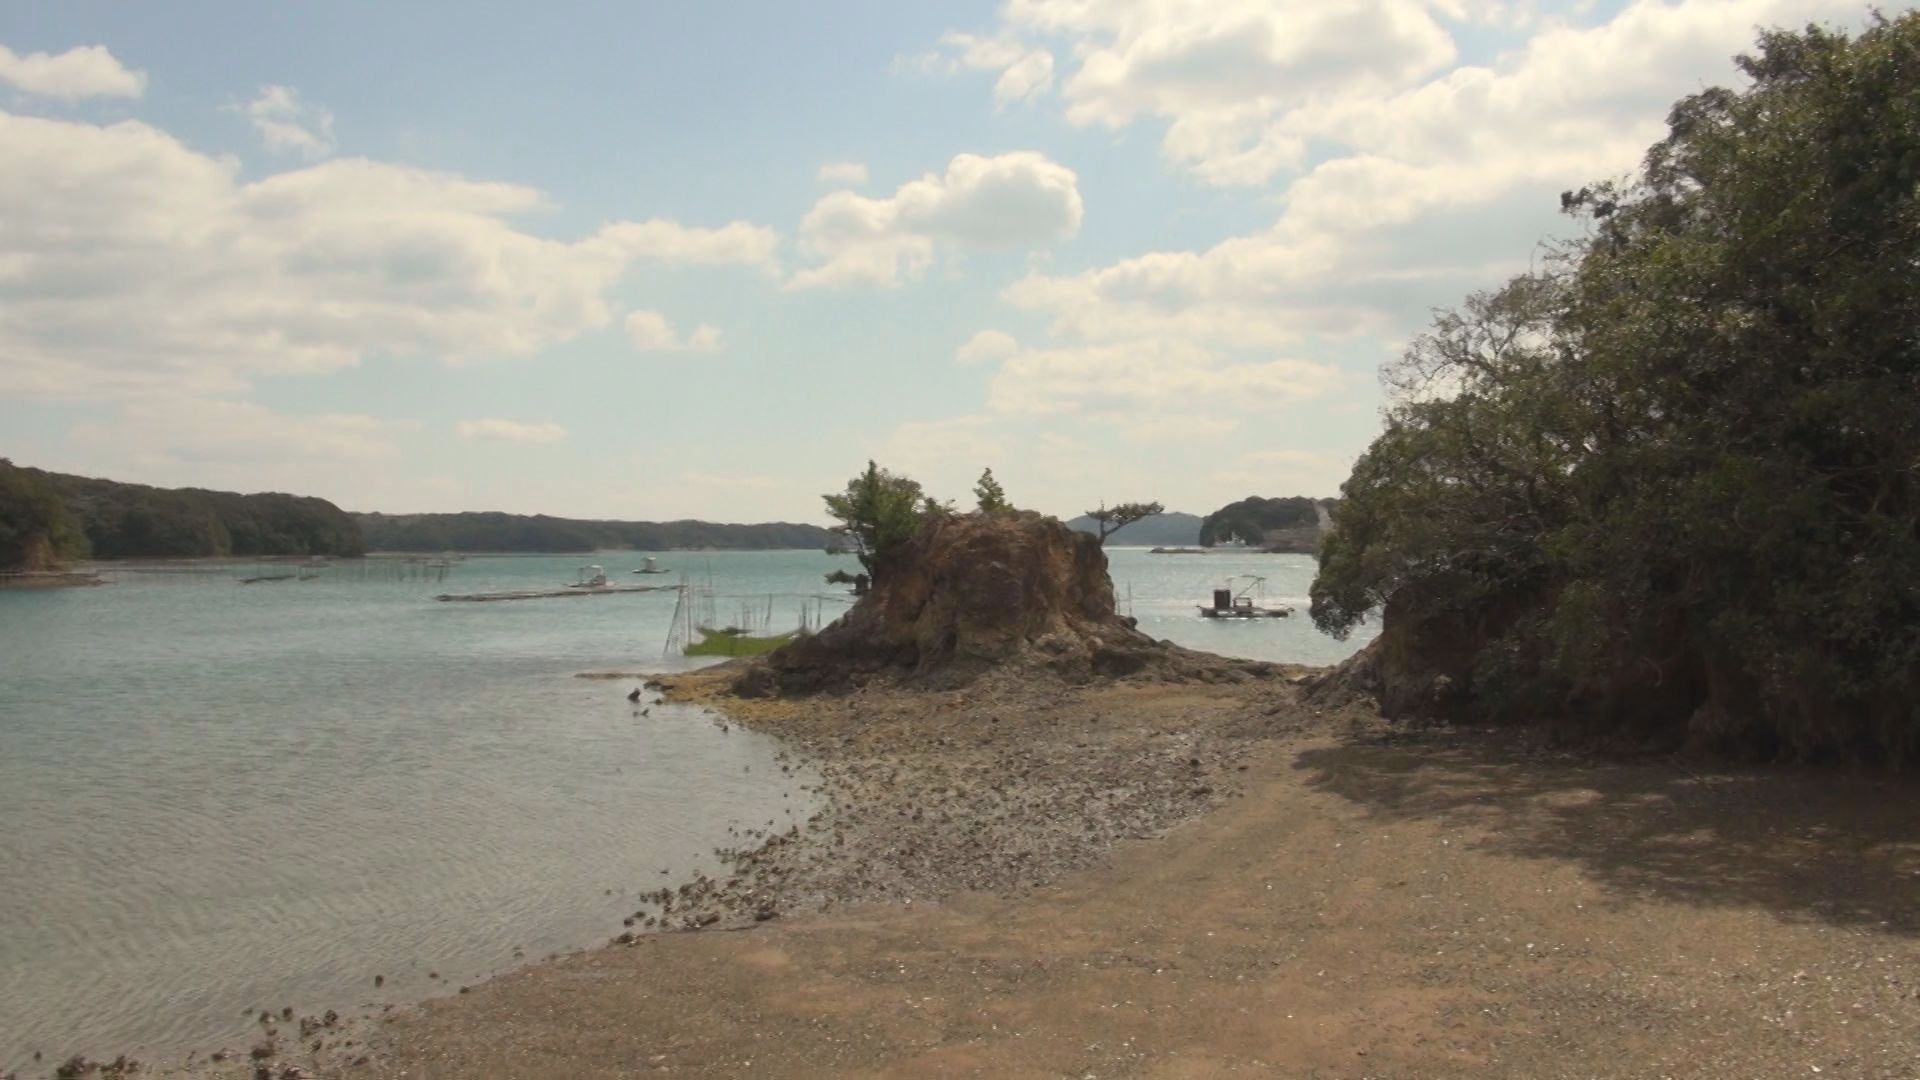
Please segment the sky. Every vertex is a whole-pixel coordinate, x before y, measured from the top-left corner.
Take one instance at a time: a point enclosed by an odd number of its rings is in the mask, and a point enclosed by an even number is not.
[[[1003,3],[248,3],[13,2],[0,7],[0,453],[19,464],[160,485],[315,494],[358,512],[490,510],[620,519],[825,520],[821,499],[873,459],[962,504],[985,466],[1017,505],[1068,516],[1103,502],[1152,499],[1198,514],[1246,496],[1332,495],[1381,425],[1378,374],[1439,309],[1539,263],[1551,238],[1571,235],[1557,193],[1631,172],[1678,97],[1738,80],[1732,62],[1763,26],[1862,25],[1867,6],[1838,0],[1010,0]]]

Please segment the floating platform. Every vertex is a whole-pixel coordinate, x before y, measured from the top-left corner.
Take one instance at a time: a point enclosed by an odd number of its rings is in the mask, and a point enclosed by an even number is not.
[[[439,601],[484,602],[534,599],[541,598],[592,596],[679,590],[677,585],[608,585],[591,587],[562,587],[549,589],[517,590],[462,594],[441,594],[434,598]]]

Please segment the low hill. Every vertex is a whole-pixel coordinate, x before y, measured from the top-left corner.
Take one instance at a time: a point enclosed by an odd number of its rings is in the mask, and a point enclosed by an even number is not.
[[[519,515],[496,512],[467,512],[463,513],[392,515],[368,512],[353,515],[372,551],[504,553],[560,552],[567,553],[614,549],[649,551],[680,550],[756,550],[824,548],[840,538],[821,526],[789,523],[732,524],[685,520],[656,523],[562,518],[539,515]]]
[[[1202,519],[1195,515],[1177,512],[1170,512],[1144,518],[1117,531],[1108,538],[1109,545],[1132,546],[1192,546],[1198,541]],[[1066,522],[1068,526],[1077,531],[1098,535],[1098,526],[1091,517],[1083,515]]]
[[[1198,541],[1203,547],[1240,542],[1270,551],[1312,554],[1316,551],[1330,519],[1330,512],[1337,500],[1302,497],[1266,498],[1254,496],[1226,505],[1202,520]]]
[[[191,488],[168,489],[19,467],[0,459],[0,485],[10,496],[0,500],[0,556],[8,569],[88,556],[99,559],[166,557],[313,555],[356,556],[366,551],[359,528],[347,514],[327,500],[276,493],[247,494]]]

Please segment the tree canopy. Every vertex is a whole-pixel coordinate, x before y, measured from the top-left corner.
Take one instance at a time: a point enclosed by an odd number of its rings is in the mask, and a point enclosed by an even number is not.
[[[22,469],[0,457],[0,570],[46,570],[72,559],[84,558],[89,552],[88,542],[78,523],[62,499],[58,489],[36,470]]]
[[[1315,500],[1306,497],[1264,498],[1255,496],[1232,503],[1203,518],[1198,542],[1203,548],[1238,540],[1255,547],[1263,543],[1268,532],[1276,530],[1314,527],[1319,523]]]
[[[889,472],[870,460],[866,470],[848,481],[845,491],[823,495],[829,514],[841,523],[837,528],[853,540],[858,559],[877,583],[894,567],[898,557],[929,514],[945,512],[945,508],[924,494],[920,484],[908,477]]]
[[[366,550],[359,528],[351,518],[327,500],[274,493],[246,494],[198,489],[165,489],[9,466],[4,467],[11,491],[34,491],[37,502],[0,504],[0,530],[33,530],[33,520],[54,521],[50,535],[57,559],[89,554],[96,558],[179,557],[270,555],[360,555]],[[49,497],[64,511],[47,518]]]
[[[1489,714],[1572,718],[1601,726],[1640,728],[1770,755],[1916,758],[1920,751],[1920,288],[1920,17],[1910,12],[1853,37],[1822,29],[1765,33],[1741,63],[1747,90],[1709,89],[1678,102],[1635,179],[1567,192],[1561,202],[1588,230],[1542,266],[1439,317],[1386,378],[1393,396],[1383,432],[1356,464],[1312,591],[1315,623],[1340,635],[1395,595],[1423,597],[1475,632],[1471,694]]]
[[[785,548],[821,548],[834,538],[826,529],[815,525],[786,523],[739,524],[686,521],[657,522],[577,519],[492,512],[470,512],[447,514],[355,514],[370,550],[422,552],[586,552],[598,550],[664,551],[678,549],[755,550]]]
[[[1008,500],[1002,487],[995,478],[991,468],[986,468],[977,482],[974,491],[979,511],[983,513],[1000,513],[1012,511],[1014,508]]]
[[[1097,527],[1100,543],[1104,544],[1109,536],[1128,525],[1145,518],[1163,513],[1165,508],[1162,504],[1157,502],[1130,502],[1108,507],[1103,503],[1095,510],[1086,511],[1084,516],[1091,518]]]

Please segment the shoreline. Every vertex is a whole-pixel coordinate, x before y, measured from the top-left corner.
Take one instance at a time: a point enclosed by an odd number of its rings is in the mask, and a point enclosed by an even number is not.
[[[1831,774],[1545,753],[1504,732],[1394,730],[1364,708],[1322,713],[1301,702],[1290,678],[1065,687],[990,678],[959,693],[863,689],[838,698],[737,700],[724,692],[729,666],[656,678],[669,697],[776,736],[821,777],[828,808],[817,822],[735,853],[739,873],[674,891],[672,927],[526,966],[456,994],[374,1015],[308,1053],[273,1058],[273,1076],[394,1078],[675,1075],[1222,1075],[1559,1076],[1570,1059],[1588,1062],[1581,1075],[1791,1075],[1909,1076],[1920,1063],[1920,991],[1903,977],[1920,968],[1920,837],[1909,818],[1920,784],[1908,776],[1835,786]],[[228,1062],[191,1076],[251,1077],[252,1062]]]
[[[0,573],[0,589],[21,591],[64,588],[101,586],[108,584],[96,572],[82,571],[13,571]]]
[[[603,943],[512,967],[472,986],[407,1003],[386,1003],[327,1024],[321,1016],[270,1017],[256,1046],[270,1049],[265,1059],[228,1046],[218,1062],[200,1053],[181,1066],[150,1065],[160,1077],[250,1080],[257,1060],[307,1076],[385,1075],[397,1053],[391,1022],[456,1007],[474,994],[578,963],[604,962],[662,940],[761,929],[867,906],[933,909],[964,894],[1023,894],[1104,862],[1116,847],[1149,841],[1231,799],[1249,753],[1247,726],[1259,724],[1272,694],[1292,695],[1292,684],[1242,679],[1233,684],[1136,683],[1084,688],[987,680],[968,691],[858,691],[840,698],[742,700],[727,693],[732,662],[676,673],[578,672],[576,679],[643,680],[653,701],[702,708],[723,726],[736,723],[781,740],[783,775],[811,770],[821,782],[801,788],[825,806],[789,828],[742,828],[738,846],[713,852],[724,868],[718,874],[697,873],[674,889],[635,882],[634,911]],[[1241,704],[1229,723],[1191,724],[1194,716],[1217,711],[1224,691]],[[1128,724],[1100,728],[1100,715],[1117,701],[1129,703]],[[1069,754],[1081,755],[1070,783],[1053,776]],[[983,733],[972,704],[995,709]],[[1089,723],[1085,736],[1070,735],[1074,723]],[[1313,668],[1285,666],[1295,677]]]

